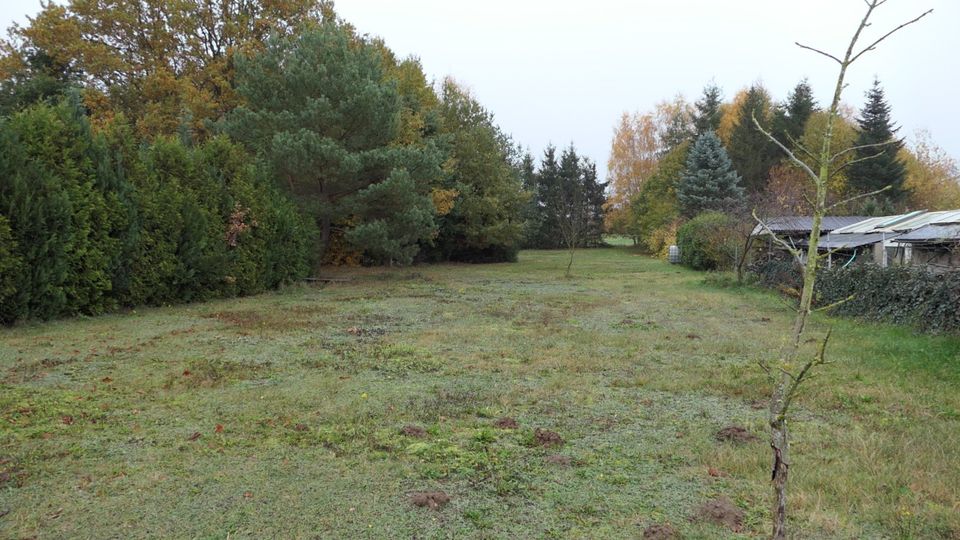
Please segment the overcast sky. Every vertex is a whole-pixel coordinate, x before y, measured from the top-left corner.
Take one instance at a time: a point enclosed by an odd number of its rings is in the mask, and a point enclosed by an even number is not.
[[[679,92],[694,100],[711,79],[721,86],[728,98],[752,82],[761,81],[777,99],[782,99],[801,78],[808,77],[821,104],[829,102],[836,75],[836,64],[792,45],[798,40],[841,55],[863,13],[863,0],[593,0],[588,2],[560,0],[337,0],[337,12],[363,33],[381,36],[399,56],[418,55],[429,76],[438,80],[449,74],[469,88],[495,115],[500,126],[538,155],[549,141],[561,147],[572,142],[605,171],[613,127],[623,111],[646,110]],[[883,82],[896,121],[904,127],[901,133],[911,139],[914,130],[924,128],[953,156],[960,158],[960,107],[956,104],[960,81],[960,3],[956,0],[891,0],[877,11],[866,38],[874,38],[932,7],[936,11],[919,24],[899,33],[853,67],[844,101],[859,108],[875,75]],[[0,22],[5,26],[39,10],[39,0],[2,0]]]

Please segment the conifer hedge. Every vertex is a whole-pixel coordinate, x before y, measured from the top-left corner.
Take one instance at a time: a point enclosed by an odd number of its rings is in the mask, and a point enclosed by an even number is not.
[[[122,118],[94,134],[75,95],[56,105],[38,104],[0,121],[0,322],[102,313],[122,306],[158,305],[256,293],[303,277],[309,270],[315,235],[313,228],[240,147],[221,136],[195,146],[177,139],[163,138],[138,146]]]

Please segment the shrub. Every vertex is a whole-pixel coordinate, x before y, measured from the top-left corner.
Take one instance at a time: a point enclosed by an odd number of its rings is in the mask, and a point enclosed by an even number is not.
[[[680,227],[677,232],[677,244],[681,251],[681,260],[683,264],[697,270],[723,270],[732,268],[735,264],[739,242],[734,231],[734,219],[727,215],[717,212],[707,212],[697,216]]]
[[[39,105],[17,114],[3,122],[0,164],[0,206],[7,218],[23,264],[15,279],[17,292],[6,310],[18,316],[45,318],[81,313],[100,313],[110,306],[109,294],[111,286],[109,269],[112,253],[118,245],[109,237],[108,211],[103,195],[96,187],[92,137],[85,119],[76,115],[76,105],[65,102],[57,106]]]

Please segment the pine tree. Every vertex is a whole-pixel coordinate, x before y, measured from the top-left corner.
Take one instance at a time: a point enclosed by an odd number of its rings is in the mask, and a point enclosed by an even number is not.
[[[377,239],[366,256],[376,262],[410,263],[414,245],[429,243],[437,232],[436,222],[418,213],[389,213],[383,203],[384,187],[372,187],[382,182],[395,189],[412,190],[412,194],[395,192],[397,197],[419,196],[424,204],[431,202],[430,189],[442,175],[443,156],[435,144],[398,144],[397,139],[402,107],[395,81],[386,81],[382,56],[375,47],[334,22],[326,22],[292,36],[276,36],[268,40],[263,53],[237,58],[238,90],[248,104],[233,111],[224,124],[229,134],[256,150],[271,167],[279,185],[289,188],[304,208],[312,213],[321,231],[321,254],[328,251],[337,231],[356,242]],[[349,230],[367,225],[369,231],[350,235]],[[354,248],[363,251],[367,246],[353,243]],[[382,237],[395,232],[399,235],[392,239]]]
[[[729,143],[728,152],[735,169],[743,178],[743,186],[749,196],[764,191],[771,168],[781,159],[781,152],[753,123],[753,116],[764,126],[768,125],[770,118],[771,100],[766,90],[761,85],[754,85],[748,90],[746,98],[738,111],[738,122],[733,129]]]
[[[877,79],[873,86],[867,93],[867,102],[858,119],[859,133],[855,146],[875,145],[859,149],[855,153],[855,160],[863,160],[853,163],[847,170],[848,185],[856,192],[867,193],[891,186],[888,190],[880,194],[874,204],[886,206],[900,202],[907,196],[907,190],[903,187],[906,176],[906,165],[898,156],[903,144],[902,139],[896,139],[896,135],[900,128],[891,121],[891,109],[886,101],[884,92]]]
[[[695,103],[695,110],[693,122],[695,131],[695,137],[698,138],[706,133],[710,131],[715,131],[719,128],[722,115],[721,108],[722,100],[722,92],[720,88],[714,84],[710,84],[704,88],[703,95],[700,100]]]
[[[775,110],[772,122],[773,135],[779,140],[789,144],[800,140],[808,120],[818,109],[816,101],[813,95],[813,90],[805,78],[791,91],[786,102],[778,105]]]
[[[711,131],[700,137],[692,147],[687,158],[686,168],[677,187],[677,194],[680,211],[684,217],[691,218],[708,210],[725,211],[735,210],[745,204],[744,191],[740,184],[740,178],[734,170],[732,164],[717,135]]]

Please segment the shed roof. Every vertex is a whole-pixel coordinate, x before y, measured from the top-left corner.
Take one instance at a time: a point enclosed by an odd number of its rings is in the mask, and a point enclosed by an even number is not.
[[[822,236],[818,244],[818,248],[825,250],[830,249],[851,249],[880,242],[884,240],[889,240],[891,235],[883,233],[851,234],[839,234],[834,233]],[[800,245],[807,245],[808,241],[802,241]]]
[[[931,224],[945,224],[960,223],[960,210],[931,212],[919,211],[899,215],[870,218],[854,224],[836,229],[832,232],[839,234],[853,233],[860,234],[878,232],[887,232],[887,233],[912,231]]]
[[[955,243],[960,242],[960,223],[954,224],[934,224],[928,225],[902,235],[897,238],[897,242],[916,243]]]
[[[809,233],[812,228],[813,217],[807,216],[788,217],[776,217],[765,221],[766,225],[775,233]],[[830,232],[836,229],[855,224],[868,218],[858,216],[824,216],[821,226],[822,233]],[[754,235],[760,234],[764,232],[762,228],[758,225],[754,230]]]

